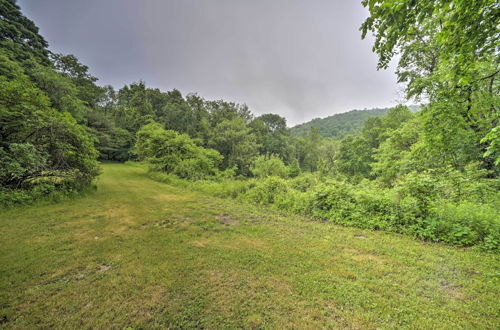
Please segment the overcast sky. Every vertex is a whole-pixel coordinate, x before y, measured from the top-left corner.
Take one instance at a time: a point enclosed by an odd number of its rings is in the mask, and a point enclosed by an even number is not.
[[[290,126],[316,118],[356,109],[391,106],[402,100],[401,87],[397,85],[394,70],[376,71],[376,57],[371,51],[372,39],[361,40],[359,26],[367,16],[367,12],[357,0],[83,0],[18,0],[23,13],[34,21],[49,44],[52,51],[76,55],[99,80],[100,85],[110,84],[117,88],[135,81],[144,80],[149,87],[155,87],[165,91],[177,88],[183,93],[195,92],[207,99],[221,99],[247,104],[254,114],[277,113],[286,117]]]

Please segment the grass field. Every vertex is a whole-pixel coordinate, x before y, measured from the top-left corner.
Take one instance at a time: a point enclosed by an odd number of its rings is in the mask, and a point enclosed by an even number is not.
[[[421,242],[399,235],[365,231],[280,215],[264,209],[215,198],[152,181],[147,178],[143,168],[125,164],[105,164],[96,192],[87,196],[53,205],[19,208],[0,212],[1,237],[0,260],[0,328],[213,328],[351,328],[356,329],[387,328],[498,329],[500,322],[500,259],[497,255]]]

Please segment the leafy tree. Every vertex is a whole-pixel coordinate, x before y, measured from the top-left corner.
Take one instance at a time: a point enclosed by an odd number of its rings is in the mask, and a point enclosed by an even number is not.
[[[82,126],[78,125],[69,113],[58,112],[51,108],[48,98],[25,77],[20,77],[15,80],[8,81],[0,76],[0,148],[2,148],[2,165],[4,169],[9,168],[13,171],[8,175],[4,173],[2,177],[2,185],[16,188],[23,184],[25,185],[37,178],[47,180],[55,184],[59,182],[62,177],[70,177],[71,185],[76,188],[82,188],[89,184],[99,171],[95,159],[97,155],[93,145],[93,141]],[[19,157],[20,153],[24,153],[23,157]],[[19,168],[15,172],[12,168]]]
[[[137,137],[136,148],[139,159],[147,161],[151,165],[154,170],[165,171],[186,179],[194,180],[210,178],[218,173],[218,166],[223,158],[217,151],[210,149],[206,149],[196,145],[192,139],[186,134],[181,134],[172,130],[166,130],[158,123],[153,122],[142,127],[137,133]]]
[[[189,105],[178,90],[175,89],[166,93],[166,101],[163,106],[161,114],[159,114],[158,119],[167,129],[172,129],[183,133],[187,133],[194,136],[196,125],[194,115]]]
[[[16,60],[19,61],[25,60],[30,55],[34,57],[41,63],[47,65],[50,63],[49,58],[48,44],[42,36],[38,33],[39,29],[35,24],[21,13],[20,9],[15,0],[2,0],[0,3],[0,46],[11,51],[13,55],[16,54]]]
[[[47,44],[32,21],[23,16],[15,2],[9,0],[0,2],[0,80],[0,168],[0,189],[19,189],[48,192],[55,190],[76,190],[86,188],[99,173],[99,168],[96,161],[97,153],[94,147],[94,140],[85,127],[78,124],[73,115],[82,121],[87,108],[85,104],[79,97],[79,90],[70,77],[55,71],[47,49]]]
[[[370,16],[361,27],[364,38],[369,31],[375,34],[374,50],[379,56],[378,68],[386,68],[396,53],[401,54],[397,72],[399,80],[407,83],[407,97],[419,97],[423,95],[430,101],[430,105],[424,111],[428,114],[421,119],[425,121],[422,147],[427,150],[434,163],[444,166],[449,164],[463,168],[469,161],[479,160],[478,154],[487,155],[481,160],[484,168],[495,170],[494,160],[487,151],[489,139],[484,139],[498,124],[498,106],[499,98],[497,76],[500,71],[498,58],[497,37],[500,30],[495,18],[499,15],[499,8],[494,0],[473,1],[459,0],[432,0],[414,1],[366,0],[362,3],[369,8]],[[453,134],[453,140],[448,146],[444,141],[448,139],[449,132]],[[461,139],[464,146],[458,146]],[[438,157],[441,152],[447,154]],[[472,152],[475,148],[480,153]]]
[[[495,160],[495,164],[496,166],[500,165],[500,126],[497,125],[496,127],[492,129],[490,133],[484,137],[481,141],[483,143],[490,141],[492,141],[491,142],[486,151],[484,155],[484,157],[493,157]]]
[[[336,161],[336,167],[339,172],[350,177],[363,178],[368,178],[371,173],[371,165],[374,161],[373,154],[373,150],[370,146],[369,142],[362,136],[357,136],[355,137],[348,137],[342,140]]]
[[[318,170],[321,175],[325,175],[334,176],[337,171],[337,157],[338,159],[341,143],[342,142],[335,140],[327,140],[322,142],[320,146],[318,151],[319,155],[318,160]]]
[[[321,138],[316,128],[312,127],[307,135],[306,133],[303,138],[297,140],[296,146],[297,158],[299,162],[301,168],[312,172],[317,170],[318,163],[319,157],[319,150],[321,142]]]
[[[278,156],[274,155],[264,156],[266,155],[261,155],[256,158],[251,168],[252,174],[259,178],[263,178],[272,176],[276,176],[284,178],[288,177],[288,170],[284,163]]]
[[[61,112],[67,112],[72,114],[74,118],[80,122],[84,122],[84,116],[89,110],[83,101],[78,96],[78,88],[73,83],[70,78],[56,72],[49,67],[45,67],[37,64],[29,73],[35,83],[49,98],[51,102],[51,106]]]
[[[466,0],[424,0],[420,1],[406,0],[393,1],[389,0],[363,0],[362,4],[369,9],[370,15],[361,26],[363,39],[369,31],[375,33],[375,44],[373,49],[379,56],[378,68],[387,68],[391,59],[398,50],[405,50],[410,43],[423,37],[416,30],[422,26],[432,25],[438,21],[438,28],[433,29],[431,37],[432,41],[436,41],[441,49],[439,56],[443,66],[452,67],[456,75],[463,75],[471,63],[486,59],[493,53],[497,51],[497,38],[499,30],[497,20],[500,10],[495,0],[470,1]]]
[[[87,115],[87,125],[92,133],[97,139],[95,146],[99,153],[99,158],[103,160],[125,161],[131,158],[131,149],[134,143],[134,136],[127,130],[116,126],[115,122],[104,112],[100,111],[93,111]]]
[[[276,114],[264,114],[254,119],[250,124],[257,137],[257,141],[260,146],[259,151],[260,154],[269,155],[273,154],[277,155],[283,159],[288,161],[291,152],[289,144],[289,137],[286,125],[286,119]]]
[[[222,168],[226,169],[237,166],[237,174],[247,175],[250,174],[250,167],[258,153],[258,146],[255,135],[252,132],[243,119],[237,117],[230,120],[224,120],[216,125],[213,131],[209,144],[213,148],[220,152],[224,157]]]
[[[104,96],[105,90],[101,87],[97,86],[95,83],[98,79],[90,74],[88,71],[88,67],[80,63],[74,55],[51,54],[51,59],[56,70],[57,71],[70,79],[77,88],[77,97],[84,102],[87,107],[95,108]]]
[[[420,153],[421,149],[419,143],[421,131],[421,122],[419,118],[415,119],[407,122],[399,128],[389,132],[386,140],[382,142],[375,152],[374,157],[376,161],[371,164],[373,170],[372,174],[385,184],[390,185],[396,180],[398,176],[404,175],[416,170],[423,170],[425,161]]]

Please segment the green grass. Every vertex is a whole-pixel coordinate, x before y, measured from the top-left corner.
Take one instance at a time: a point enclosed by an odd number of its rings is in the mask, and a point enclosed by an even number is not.
[[[13,209],[0,213],[0,328],[236,328],[420,328],[499,328],[500,262],[498,255],[434,244],[427,244],[399,235],[348,228],[294,217],[285,217],[267,210],[177,188],[148,179],[143,168],[125,164],[105,164],[95,194],[57,204]]]

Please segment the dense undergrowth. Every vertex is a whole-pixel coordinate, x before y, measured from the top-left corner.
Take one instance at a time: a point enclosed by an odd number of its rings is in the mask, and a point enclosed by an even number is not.
[[[0,206],[4,209],[25,205],[42,204],[48,204],[61,202],[61,201],[84,196],[95,191],[98,188],[94,184],[79,188],[76,188],[71,185],[57,185],[49,182],[47,183],[40,183],[30,188],[18,189],[12,189],[0,188]]]
[[[259,179],[255,178],[244,180],[226,179],[190,181],[179,178],[172,174],[150,171],[148,176],[154,180],[199,191],[223,198],[229,198],[267,206],[288,214],[298,214],[343,225],[375,230],[382,230],[405,234],[429,241],[446,243],[459,246],[476,246],[485,250],[498,251],[500,240],[500,197],[498,181],[476,179],[472,180],[471,175],[449,169],[440,173],[427,172],[418,174],[413,173],[398,181],[393,188],[385,188],[374,182],[366,180],[356,184],[308,173],[287,179],[275,176]]]

